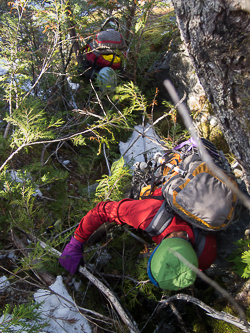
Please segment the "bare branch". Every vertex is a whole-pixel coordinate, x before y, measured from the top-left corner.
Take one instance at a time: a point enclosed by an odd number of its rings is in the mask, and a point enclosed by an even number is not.
[[[177,318],[178,321],[180,325],[180,327],[182,331],[182,332],[187,333],[188,333],[187,329],[186,328],[183,320],[179,312],[175,306],[171,301],[169,304],[171,308],[171,309]]]
[[[98,103],[100,106],[106,118],[107,115],[105,111],[101,101],[99,97],[97,92],[94,87],[91,79],[89,80],[92,88],[95,93],[96,97],[97,97]]]
[[[222,312],[217,311],[207,305],[198,299],[192,296],[184,294],[178,294],[171,297],[170,297],[166,300],[161,301],[159,302],[165,305],[169,304],[173,301],[178,300],[185,300],[186,302],[190,302],[196,305],[205,310],[207,315],[219,320],[221,320],[229,323],[241,329],[245,332],[250,332],[250,330],[246,328],[243,321],[237,317],[233,316],[228,313]]]
[[[105,143],[103,143],[103,152],[106,163],[108,170],[109,176],[111,176],[111,172],[108,160],[106,154],[106,150]]]

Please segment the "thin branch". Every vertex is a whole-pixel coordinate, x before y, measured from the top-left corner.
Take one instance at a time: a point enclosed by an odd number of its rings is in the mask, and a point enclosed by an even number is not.
[[[123,276],[115,274],[112,274],[100,273],[102,276],[107,277],[118,279],[124,279],[122,278],[129,280],[133,282],[139,286],[140,284],[144,285],[149,282],[150,282],[150,280],[140,281],[137,280],[131,277],[123,275]]]
[[[159,305],[158,303],[151,315],[148,319],[147,321],[141,330],[140,333],[143,331],[150,321],[154,315],[157,310],[159,306]]]
[[[166,305],[176,300],[185,300],[186,302],[190,302],[196,305],[205,310],[207,315],[219,320],[221,320],[229,323],[241,329],[245,332],[249,333],[250,331],[249,329],[247,329],[242,320],[228,313],[222,312],[217,311],[207,305],[198,299],[192,296],[184,294],[178,294],[171,297],[170,297],[166,300],[165,300],[159,302],[165,305]]]
[[[5,268],[6,267],[0,266],[0,270],[1,269],[8,273],[14,277],[20,279],[17,281],[12,282],[9,286],[13,285],[14,284],[25,282],[29,284],[30,285],[35,286],[37,288],[44,288],[44,285],[40,285],[37,281],[33,279],[25,272],[26,276],[27,277],[21,277],[17,275],[18,273],[22,272],[22,270],[18,270],[20,271],[14,273]],[[29,278],[33,280],[37,283],[33,283],[27,280]]]
[[[50,52],[50,55],[46,58],[44,59],[41,71],[35,82],[27,93],[23,98],[23,100],[30,95],[31,91],[33,90],[40,80],[43,75],[47,70],[49,67],[50,61],[55,51],[57,44],[58,36],[56,36],[52,47],[51,49],[52,50],[47,52],[48,53]]]
[[[94,324],[96,326],[102,328],[101,326],[97,325],[96,320],[97,319],[90,316],[85,313],[87,309],[79,307],[76,303],[74,298],[74,305],[80,314],[86,319],[90,322]],[[95,316],[100,318],[99,321],[104,323],[107,324],[111,321],[112,322],[114,323],[114,320],[110,318],[104,316],[94,311],[90,311],[89,309],[89,313],[94,314]],[[84,314],[81,312],[82,310],[84,313]]]
[[[103,150],[104,156],[106,163],[108,169],[109,177],[111,176],[111,172],[108,160],[106,154],[105,147],[105,143],[103,143]]]
[[[101,116],[97,114],[95,114],[86,110],[75,109],[71,110],[74,112],[78,112],[79,114],[83,114],[95,117],[99,119],[103,120],[105,119]]]
[[[128,316],[124,311],[116,297],[106,286],[93,275],[84,267],[80,266],[79,268],[79,272],[81,273],[91,281],[107,298],[115,308],[119,314],[124,323],[127,325],[131,333],[135,332],[139,333],[136,323],[131,321],[131,320]]]
[[[49,285],[55,282],[55,281],[54,277],[50,274],[44,271],[35,269],[36,268],[29,267],[33,273],[37,278],[43,285]],[[14,243],[17,248],[20,249],[24,257],[29,257],[29,252],[26,250],[24,245],[20,238],[14,233],[13,229],[11,229],[11,236]],[[38,264],[40,260],[38,259],[34,259],[36,260],[32,260],[32,265],[33,263],[34,267]]]
[[[126,121],[126,118],[122,113],[113,102],[110,98],[108,94],[106,96],[110,103],[114,106],[116,110],[122,118]]]
[[[128,233],[134,238],[138,241],[142,243],[148,247],[149,247],[152,245],[150,244],[143,239],[133,233],[126,228],[124,230]]]
[[[100,106],[106,118],[107,116],[107,115],[102,104],[100,99],[97,93],[97,92],[94,87],[91,79],[89,80],[92,88],[95,93],[96,97],[97,97],[98,103]]]
[[[179,312],[175,306],[171,301],[169,304],[171,308],[171,309],[177,318],[178,321],[180,325],[180,327],[182,331],[182,332],[187,333],[188,333],[187,329],[186,328],[183,320]]]

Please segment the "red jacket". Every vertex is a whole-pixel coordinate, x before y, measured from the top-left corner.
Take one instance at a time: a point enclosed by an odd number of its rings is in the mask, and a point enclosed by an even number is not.
[[[149,199],[142,200],[124,199],[118,202],[111,201],[101,202],[93,209],[88,212],[82,219],[74,234],[76,239],[82,242],[86,242],[93,232],[105,222],[114,222],[121,225],[123,224],[127,224],[137,229],[139,228],[145,230],[152,220],[163,203],[163,200]],[[194,231],[192,225],[183,220],[178,216],[174,216],[171,222],[165,230],[159,235],[152,238],[155,243],[158,244],[170,233],[174,231],[186,231],[189,237],[190,244],[194,245],[195,239]],[[198,257],[199,269],[204,270],[210,267],[216,258],[217,249],[216,248],[216,240],[214,234],[207,234],[205,240],[205,244],[201,253]],[[159,195],[158,189],[153,195]]]

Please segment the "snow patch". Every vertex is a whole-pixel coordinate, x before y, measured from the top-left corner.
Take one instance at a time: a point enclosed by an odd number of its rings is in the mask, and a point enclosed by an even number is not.
[[[154,157],[155,152],[163,151],[163,147],[164,143],[160,139],[152,128],[148,123],[144,128],[144,132],[147,137],[138,136],[140,135],[137,131],[143,132],[143,126],[140,125],[136,126],[130,139],[126,143],[122,142],[119,143],[120,154],[124,156],[125,163],[133,165],[135,162],[145,162],[144,154],[146,154],[148,160]]]
[[[36,302],[42,303],[40,310],[44,319],[49,320],[49,325],[44,330],[44,332],[52,333],[73,332],[80,332],[91,333],[91,329],[88,322],[78,311],[74,305],[74,302],[71,296],[70,296],[63,283],[62,276],[57,276],[56,282],[49,287],[50,291],[41,289],[34,294],[34,298]]]
[[[4,75],[8,72],[9,68],[8,61],[4,59],[0,59],[0,75]]]
[[[8,287],[10,283],[9,282],[6,276],[2,276],[1,278],[0,276],[0,293],[5,291]]]
[[[10,170],[9,173],[11,177],[11,179],[17,182],[22,184],[24,183],[24,179],[20,178],[17,176],[17,172],[13,170]],[[37,196],[36,195],[41,197],[42,195],[42,193],[38,187],[36,190],[35,188],[35,194],[33,195]]]
[[[10,260],[16,261],[17,257],[15,254],[15,250],[11,251],[8,252],[4,253],[4,251],[2,252],[5,254],[2,254],[0,255],[0,259],[7,258],[5,257],[12,259]]]
[[[73,281],[68,284],[70,285],[74,285],[75,290],[78,291],[81,285],[81,281],[77,282],[75,278],[74,278],[71,280]]]
[[[67,78],[67,79],[69,85],[72,90],[77,90],[80,86],[81,85],[77,83],[73,83],[70,79],[71,78]]]

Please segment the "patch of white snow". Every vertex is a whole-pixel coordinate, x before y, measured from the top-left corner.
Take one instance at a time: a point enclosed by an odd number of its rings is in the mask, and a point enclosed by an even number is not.
[[[40,311],[42,311],[42,316],[49,321],[48,327],[44,328],[44,332],[52,333],[56,333],[69,332],[67,333],[78,332],[91,333],[91,329],[88,322],[78,311],[74,305],[74,302],[72,298],[69,294],[65,287],[61,276],[58,276],[54,284],[52,284],[49,288],[51,291],[41,289],[36,292],[34,296],[35,301],[40,303],[43,302],[41,306]]]
[[[144,128],[144,132],[147,137],[139,136],[138,132],[143,132],[143,127],[140,125],[136,126],[130,139],[126,143],[122,142],[119,143],[120,154],[124,156],[125,163],[132,165],[136,162],[145,162],[144,154],[146,154],[148,160],[154,157],[155,152],[163,152],[163,143],[152,128],[148,129],[150,125],[147,124]]]
[[[1,278],[0,276],[0,293],[5,291],[8,287],[10,283],[9,282],[6,276],[2,276]]]

